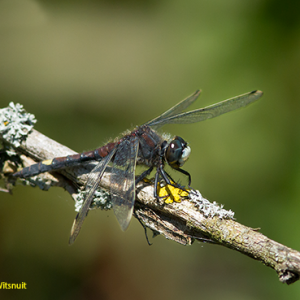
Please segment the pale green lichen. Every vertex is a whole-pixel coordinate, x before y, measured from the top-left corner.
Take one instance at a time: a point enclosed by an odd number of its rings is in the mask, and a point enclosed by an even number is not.
[[[0,109],[0,134],[4,140],[11,144],[15,147],[19,147],[21,143],[26,137],[33,127],[36,122],[35,116],[33,114],[27,113],[21,104],[10,102],[8,107]]]
[[[93,196],[93,200],[91,204],[90,209],[101,209],[108,210],[112,208],[111,200],[110,195],[108,192],[100,188],[95,191],[95,192]],[[75,205],[75,211],[79,212],[85,200],[86,196],[89,191],[84,190],[86,191],[80,191],[76,198]]]

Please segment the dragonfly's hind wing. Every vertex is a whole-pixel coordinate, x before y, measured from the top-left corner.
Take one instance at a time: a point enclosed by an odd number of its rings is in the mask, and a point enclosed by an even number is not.
[[[199,122],[207,119],[216,117],[225,113],[235,110],[239,108],[244,107],[260,98],[263,93],[257,90],[252,92],[240,95],[223,101],[206,107],[183,113],[182,113],[165,118],[153,121],[150,125],[154,127],[161,126],[167,124],[183,124]]]
[[[136,137],[131,137],[122,141],[118,148],[114,160],[113,168],[113,172],[111,176],[111,198],[114,212],[117,219],[123,231],[125,231],[127,228],[131,219],[133,211],[135,199],[135,177],[136,161],[138,153],[139,145],[139,139]]]
[[[84,220],[87,215],[89,209],[95,192],[98,187],[101,180],[103,174],[107,166],[111,160],[116,151],[117,147],[116,147],[105,157],[99,162],[97,166],[93,169],[89,175],[86,185],[85,189],[87,192],[84,202],[80,210],[76,216],[72,226],[71,233],[69,241],[69,245],[73,243],[77,237],[79,233]]]
[[[184,110],[189,106],[197,99],[201,92],[201,90],[197,90],[197,91],[180,102],[162,114],[154,119],[144,124],[152,127],[156,129],[160,126],[160,125],[159,121],[164,119],[175,115],[178,114]],[[153,125],[151,124],[156,124],[158,125]]]

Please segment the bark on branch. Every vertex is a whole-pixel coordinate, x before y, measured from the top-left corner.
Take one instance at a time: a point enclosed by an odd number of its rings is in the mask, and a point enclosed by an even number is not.
[[[217,216],[207,218],[195,203],[187,199],[179,203],[168,204],[156,200],[153,196],[153,185],[144,183],[138,186],[136,193],[135,214],[146,226],[155,232],[161,234],[167,238],[184,245],[190,245],[195,240],[205,241],[218,244],[237,251],[257,260],[274,269],[277,273],[281,282],[289,284],[298,280],[300,272],[300,253],[268,238],[254,229],[245,226],[231,219],[221,218]],[[74,154],[75,152],[68,148],[54,141],[33,129],[28,135],[26,140],[21,143],[16,149],[20,155],[23,165],[27,166],[35,162],[47,159]],[[78,193],[78,187],[83,187],[87,176],[94,164],[87,164],[87,165],[66,169],[52,174],[46,173],[38,176],[43,182],[46,189],[52,186],[64,187],[75,200]],[[3,167],[2,176],[7,181],[11,180],[10,174],[15,171],[9,160],[3,161],[8,158],[2,154],[0,158]],[[109,173],[106,173],[101,183],[101,187],[108,190],[109,184]],[[7,140],[3,138],[3,133],[0,137],[7,144]]]

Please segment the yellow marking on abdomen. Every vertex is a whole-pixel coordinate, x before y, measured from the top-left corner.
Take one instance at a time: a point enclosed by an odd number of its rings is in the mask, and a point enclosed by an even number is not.
[[[47,165],[51,165],[51,164],[53,160],[45,160],[41,162],[43,163],[41,164]]]

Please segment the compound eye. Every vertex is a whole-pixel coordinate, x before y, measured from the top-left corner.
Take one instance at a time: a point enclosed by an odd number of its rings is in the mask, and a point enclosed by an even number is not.
[[[177,169],[182,166],[187,159],[190,153],[190,147],[188,147],[186,142],[181,138],[179,137],[175,137],[170,143],[167,148],[165,154],[165,158],[168,163],[172,168]]]

